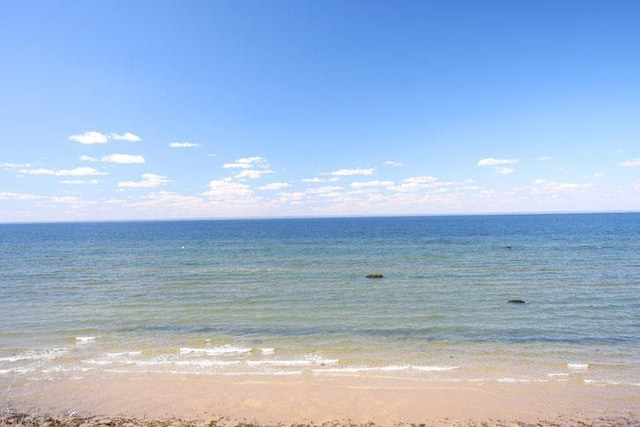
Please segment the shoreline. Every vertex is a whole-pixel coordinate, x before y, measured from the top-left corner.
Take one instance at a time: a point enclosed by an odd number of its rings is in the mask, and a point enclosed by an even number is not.
[[[290,427],[383,427],[384,425],[369,422],[359,423],[348,420],[344,421],[337,420],[318,423],[308,422],[288,424],[284,423],[265,424],[247,420],[232,420],[227,417],[221,417],[210,419],[183,419],[179,418],[153,419],[110,417],[94,417],[82,418],[74,416],[69,418],[45,416],[38,417],[20,413],[0,415],[0,426],[59,427],[126,427]],[[540,420],[532,423],[518,420],[482,420],[466,419],[462,420],[446,418],[419,423],[394,423],[393,427],[426,427],[430,426],[477,427],[563,427],[575,426],[586,427],[637,427],[639,422],[638,418],[612,417],[614,418],[586,419],[573,419],[556,421]]]
[[[343,378],[238,376],[231,378],[220,376],[142,375],[133,376],[92,374],[82,376],[13,386],[11,391],[2,396],[1,425],[100,425],[189,425],[230,426],[251,424],[256,426],[319,425],[528,425],[568,425],[618,426],[640,425],[640,389],[636,386],[596,386],[579,381],[563,383],[473,383],[469,382],[441,383],[419,379],[414,380],[355,377]],[[24,424],[18,424],[21,415],[27,414]]]

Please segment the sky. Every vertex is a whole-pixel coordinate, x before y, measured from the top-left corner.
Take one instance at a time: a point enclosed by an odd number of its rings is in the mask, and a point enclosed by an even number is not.
[[[640,2],[633,0],[419,0],[308,0],[135,0],[75,1],[1,0],[0,5],[0,222],[85,221],[176,219],[628,211],[640,211]]]

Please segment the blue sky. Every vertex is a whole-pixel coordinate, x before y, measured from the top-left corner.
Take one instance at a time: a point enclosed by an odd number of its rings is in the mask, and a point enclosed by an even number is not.
[[[380,1],[239,0],[235,1],[6,1],[0,5],[0,222],[196,218],[446,214],[640,210],[640,1],[496,1]]]

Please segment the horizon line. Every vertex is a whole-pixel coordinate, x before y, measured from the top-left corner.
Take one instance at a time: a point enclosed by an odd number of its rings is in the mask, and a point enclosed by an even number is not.
[[[178,217],[156,218],[100,219],[72,219],[66,220],[60,219],[29,221],[0,221],[0,225],[61,224],[125,223],[146,222],[176,222],[199,221],[234,221],[287,220],[322,219],[345,219],[388,218],[410,218],[431,217],[494,216],[557,215],[582,215],[605,214],[639,214],[640,210],[587,210],[583,211],[525,211],[517,212],[453,213],[429,214],[395,214],[363,215],[359,214],[347,215],[271,216],[222,217]]]

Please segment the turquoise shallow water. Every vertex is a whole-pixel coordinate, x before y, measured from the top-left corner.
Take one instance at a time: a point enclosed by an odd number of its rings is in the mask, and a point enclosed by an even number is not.
[[[98,371],[106,373],[146,372],[211,375],[294,375],[424,377],[439,381],[570,381],[577,378],[596,384],[640,384],[640,214],[587,214],[579,215],[541,215],[143,222],[0,225],[0,383],[4,386],[20,379],[46,379]],[[372,271],[385,274],[383,279],[366,279]],[[510,299],[524,299],[527,304],[509,304]]]

